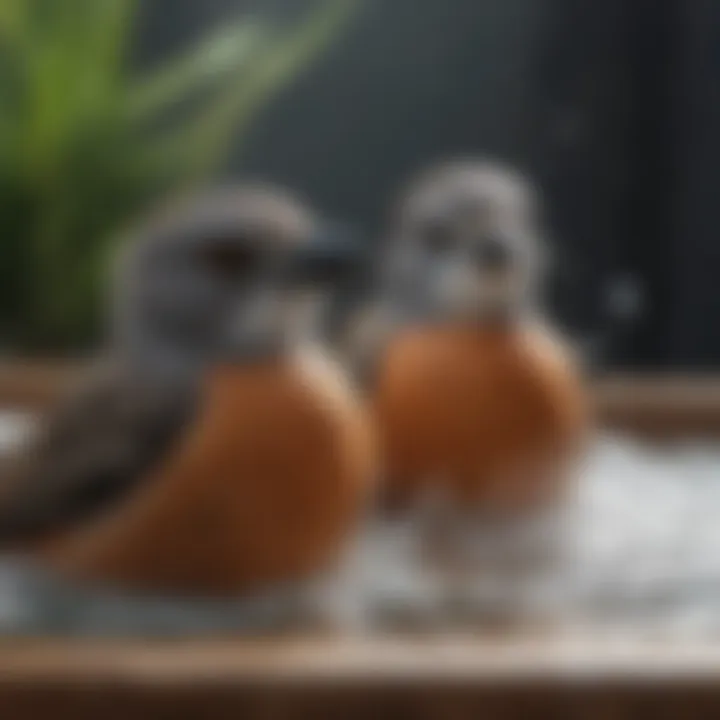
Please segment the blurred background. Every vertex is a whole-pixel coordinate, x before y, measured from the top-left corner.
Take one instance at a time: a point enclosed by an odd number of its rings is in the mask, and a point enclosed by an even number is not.
[[[589,350],[600,369],[641,371],[627,379],[620,372],[593,386],[604,425],[627,434],[600,437],[583,468],[576,543],[578,576],[569,573],[568,586],[600,599],[601,610],[641,631],[665,624],[697,639],[720,638],[719,430],[720,382],[700,372],[720,367],[720,203],[716,197],[720,183],[720,3],[709,0],[0,0],[0,366],[9,358],[9,371],[0,375],[0,451],[23,437],[25,417],[2,410],[45,405],[66,379],[55,359],[79,356],[102,342],[106,293],[113,257],[136,221],[168,196],[214,182],[253,177],[290,187],[332,218],[354,225],[369,245],[382,243],[387,212],[404,181],[432,162],[463,155],[487,155],[517,166],[536,180],[543,192],[551,265],[547,301],[557,322]],[[685,445],[640,446],[634,433],[667,438],[682,439]],[[656,369],[699,375],[697,384],[655,376]],[[392,576],[397,568],[378,564],[378,575]],[[86,622],[80,604],[68,611]],[[41,372],[24,374],[36,358]],[[347,293],[362,292],[364,277]]]
[[[554,262],[550,301],[558,318],[576,337],[594,344],[603,363],[613,367],[704,368],[720,363],[720,294],[716,287],[720,256],[716,235],[720,102],[715,75],[719,63],[720,4],[702,0],[392,0],[3,0],[0,13],[0,340],[4,351],[47,354],[74,351],[98,341],[107,260],[122,232],[136,216],[168,192],[219,177],[253,176],[292,186],[330,214],[358,224],[370,242],[381,242],[382,223],[393,194],[407,177],[432,160],[462,154],[488,154],[519,165],[535,177],[544,191]]]

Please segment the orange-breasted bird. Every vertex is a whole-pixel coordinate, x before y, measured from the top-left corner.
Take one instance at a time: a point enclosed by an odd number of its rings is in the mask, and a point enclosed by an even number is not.
[[[149,594],[235,597],[270,591],[275,587],[312,578],[331,566],[352,534],[371,488],[375,469],[372,434],[367,417],[344,374],[323,351],[317,331],[321,303],[336,272],[350,257],[341,240],[323,231],[323,222],[285,192],[265,186],[242,186],[190,197],[153,218],[130,246],[119,269],[109,352],[12,461],[0,485],[0,541],[9,549],[30,554],[63,576],[89,585]]]
[[[411,503],[427,490],[437,489],[464,506],[502,515],[552,504],[564,491],[567,475],[587,431],[586,397],[579,370],[570,351],[540,317],[536,297],[542,260],[533,189],[519,174],[487,161],[462,161],[436,167],[413,184],[401,201],[391,236],[385,299],[379,303],[377,313],[386,318],[382,337],[375,340],[377,363],[372,393],[385,465],[387,493],[392,502]]]

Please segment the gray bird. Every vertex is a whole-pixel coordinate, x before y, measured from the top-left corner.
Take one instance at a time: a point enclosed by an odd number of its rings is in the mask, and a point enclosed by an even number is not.
[[[261,185],[224,188],[185,198],[156,213],[125,249],[119,263],[112,298],[112,316],[108,342],[101,358],[91,364],[80,384],[42,423],[38,431],[5,463],[0,481],[0,542],[6,549],[33,553],[62,562],[67,546],[75,547],[74,537],[87,532],[93,546],[95,527],[102,538],[115,531],[102,529],[124,513],[134,522],[144,512],[138,499],[151,497],[157,469],[170,465],[206,411],[207,377],[217,366],[249,371],[291,362],[302,346],[320,343],[328,299],[334,282],[353,260],[352,250],[306,207],[282,190]],[[172,573],[157,567],[157,579],[143,575],[134,589],[167,592],[227,594],[243,582],[213,578],[205,584],[201,555],[192,555],[212,532],[204,528],[195,539],[186,518],[178,546],[191,548]],[[332,423],[313,404],[306,417],[309,426]],[[261,461],[273,463],[273,436],[267,440]],[[345,449],[333,446],[333,434],[326,449],[333,462]],[[256,423],[271,423],[260,408]],[[253,418],[240,418],[237,426],[253,422]],[[186,573],[181,563],[198,566]],[[154,555],[151,541],[147,557]],[[198,529],[206,519],[198,517]]]
[[[474,612],[488,600],[506,609],[521,585],[533,574],[513,570],[524,564],[538,568],[542,536],[553,537],[557,509],[562,503],[586,428],[585,394],[568,348],[544,325],[537,294],[544,262],[535,190],[519,173],[487,160],[466,160],[434,167],[410,184],[398,203],[382,259],[379,297],[370,312],[366,336],[357,340],[357,359],[367,376],[383,458],[386,507],[413,517],[419,551],[429,572],[440,579],[439,597],[445,594],[450,614]],[[538,532],[525,532],[536,523]]]

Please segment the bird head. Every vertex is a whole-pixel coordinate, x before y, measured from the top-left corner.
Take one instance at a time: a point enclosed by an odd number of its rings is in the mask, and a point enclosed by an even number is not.
[[[187,199],[161,212],[139,232],[122,263],[116,288],[114,334],[116,348],[142,370],[151,370],[167,377],[192,377],[212,363],[250,363],[283,355],[299,343],[322,337],[324,320],[336,285],[355,260],[355,245],[338,231],[284,191],[266,186],[248,186],[217,190]]]
[[[394,288],[399,302],[410,306],[411,314],[427,319],[478,322],[511,318],[532,296],[539,280],[542,255],[535,214],[533,190],[520,175],[499,165],[485,161],[464,161],[443,165],[431,170],[412,183],[398,205],[389,241],[389,285]]]

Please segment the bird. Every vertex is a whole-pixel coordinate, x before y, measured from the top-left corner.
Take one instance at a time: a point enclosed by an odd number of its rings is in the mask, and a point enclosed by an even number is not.
[[[388,504],[402,507],[415,502],[421,493],[441,491],[448,500],[489,513],[511,515],[553,504],[563,496],[570,468],[581,450],[588,427],[588,404],[581,369],[572,349],[543,314],[538,299],[544,263],[538,203],[534,186],[520,173],[500,163],[482,158],[443,162],[422,173],[402,194],[394,215],[383,265],[387,268],[384,293],[376,303],[374,348],[376,369],[370,391],[385,470],[384,483]]]
[[[0,550],[32,560],[73,584],[141,595],[214,598],[247,597],[308,580],[332,567],[355,531],[375,482],[375,450],[371,423],[351,381],[323,345],[322,326],[326,302],[335,277],[352,259],[352,252],[320,216],[286,190],[266,184],[246,183],[191,193],[156,210],[134,232],[118,260],[111,293],[107,341],[84,375],[4,467],[0,484]]]
[[[465,158],[436,164],[411,181],[396,204],[383,250],[378,258],[380,282],[375,297],[366,305],[360,358],[354,362],[371,404],[382,461],[380,509],[385,518],[412,520],[411,560],[430,583],[430,608],[451,621],[485,618],[486,611],[513,612],[527,593],[521,589],[536,581],[558,557],[562,510],[572,493],[572,478],[590,429],[589,407],[581,366],[572,349],[542,311],[540,296],[545,259],[538,197],[532,184],[522,173],[491,159]]]

